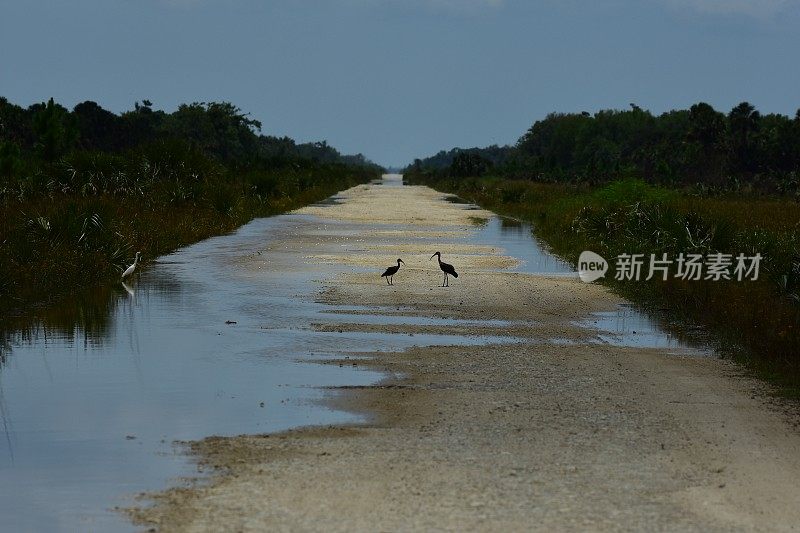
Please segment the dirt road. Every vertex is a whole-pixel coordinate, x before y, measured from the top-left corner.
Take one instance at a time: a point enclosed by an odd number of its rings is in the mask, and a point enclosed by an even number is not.
[[[420,322],[420,326],[387,326],[385,331],[408,334],[438,333],[516,336],[519,342],[486,345],[415,348],[403,353],[378,353],[319,364],[356,364],[384,370],[393,377],[374,387],[332,391],[331,402],[337,407],[369,414],[369,423],[354,427],[312,428],[276,435],[211,438],[191,445],[200,462],[220,469],[209,483],[154,495],[155,506],[131,511],[136,524],[168,531],[430,530],[605,530],[788,531],[800,528],[800,433],[788,408],[770,399],[764,388],[733,365],[713,358],[671,354],[668,350],[627,348],[591,343],[595,333],[574,324],[593,312],[613,309],[621,301],[601,287],[566,278],[529,275],[506,271],[517,261],[492,247],[465,244],[473,219],[492,215],[445,202],[440,193],[421,187],[371,186],[351,188],[336,205],[303,209],[348,229],[359,246],[342,246],[339,254],[299,235],[290,245],[307,248],[307,260],[365,266],[320,282],[319,299],[334,306],[374,306],[374,312],[462,320]],[[436,263],[427,259],[438,248],[461,275],[444,289]],[[399,256],[407,261],[390,288],[377,276]],[[367,332],[383,326],[353,323],[346,327]],[[258,271],[258,258],[240,267]],[[321,322],[312,326],[323,330],[333,326]]]

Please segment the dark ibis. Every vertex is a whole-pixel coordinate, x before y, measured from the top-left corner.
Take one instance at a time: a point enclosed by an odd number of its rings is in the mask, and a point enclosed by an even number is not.
[[[396,266],[389,267],[380,277],[386,277],[387,285],[393,285],[393,277],[398,271],[400,267],[400,263],[404,264],[403,260],[398,258]]]
[[[437,251],[436,253],[431,256],[431,260],[437,256],[440,269],[444,272],[444,278],[442,287],[449,287],[449,281],[448,276],[451,275],[456,278],[458,278],[458,275],[453,266],[449,264],[445,263],[441,261],[441,253]]]

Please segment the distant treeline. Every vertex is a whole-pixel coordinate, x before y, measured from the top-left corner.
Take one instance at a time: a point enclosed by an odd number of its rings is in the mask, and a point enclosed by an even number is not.
[[[601,183],[620,178],[637,178],[663,185],[699,185],[703,187],[728,189],[745,187],[760,191],[796,195],[800,189],[800,109],[793,118],[779,114],[760,114],[750,103],[742,102],[725,115],[704,102],[685,110],[671,111],[657,116],[633,104],[628,110],[606,110],[595,113],[554,113],[535,123],[519,140],[515,146],[463,149],[459,148],[414,161],[406,171],[438,173],[454,177],[479,176],[485,174],[547,182],[580,182]]]
[[[492,145],[484,148],[454,148],[448,151],[443,150],[432,156],[422,159],[415,159],[414,163],[405,170],[414,168],[428,170],[445,171],[452,177],[480,176],[490,169],[497,168],[503,168],[503,164],[510,158],[514,149],[508,146]]]
[[[76,152],[120,153],[143,146],[161,143],[182,143],[188,148],[195,149],[223,164],[236,166],[275,165],[306,160],[318,162],[368,166],[372,164],[362,155],[344,156],[325,142],[298,144],[290,138],[260,135],[261,123],[251,118],[231,103],[221,102],[184,104],[171,113],[153,109],[150,100],[135,104],[134,109],[118,115],[91,101],[80,102],[71,111],[52,100],[23,108],[0,97],[0,176],[7,177],[29,172],[42,162],[51,163]]]

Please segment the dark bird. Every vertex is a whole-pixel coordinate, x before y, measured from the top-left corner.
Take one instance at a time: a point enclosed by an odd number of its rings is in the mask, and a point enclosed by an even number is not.
[[[380,277],[386,277],[387,285],[393,285],[393,279],[392,281],[393,276],[397,273],[400,267],[400,263],[404,263],[401,259],[397,259],[397,266],[393,266],[388,268]]]
[[[448,287],[449,283],[448,276],[451,275],[458,279],[458,275],[453,266],[449,264],[445,263],[441,261],[441,255],[438,251],[430,257],[431,261],[433,258],[438,256],[438,261],[440,269],[444,272],[444,278],[442,287]]]

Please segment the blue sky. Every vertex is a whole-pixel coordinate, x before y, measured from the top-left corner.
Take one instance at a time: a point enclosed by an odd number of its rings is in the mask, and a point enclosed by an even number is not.
[[[157,107],[172,111],[181,102],[224,100],[233,102],[264,123],[263,133],[290,136],[302,141],[325,139],[346,153],[361,152],[379,163],[397,166],[447,147],[513,143],[534,121],[553,111],[594,111],[604,108],[626,108],[631,101],[656,113],[704,100],[725,111],[745,99],[764,112],[794,113],[800,105],[800,0],[48,0],[0,0],[0,95],[25,106],[52,96],[67,106],[89,99],[117,112],[131,108],[136,100],[151,99]]]

